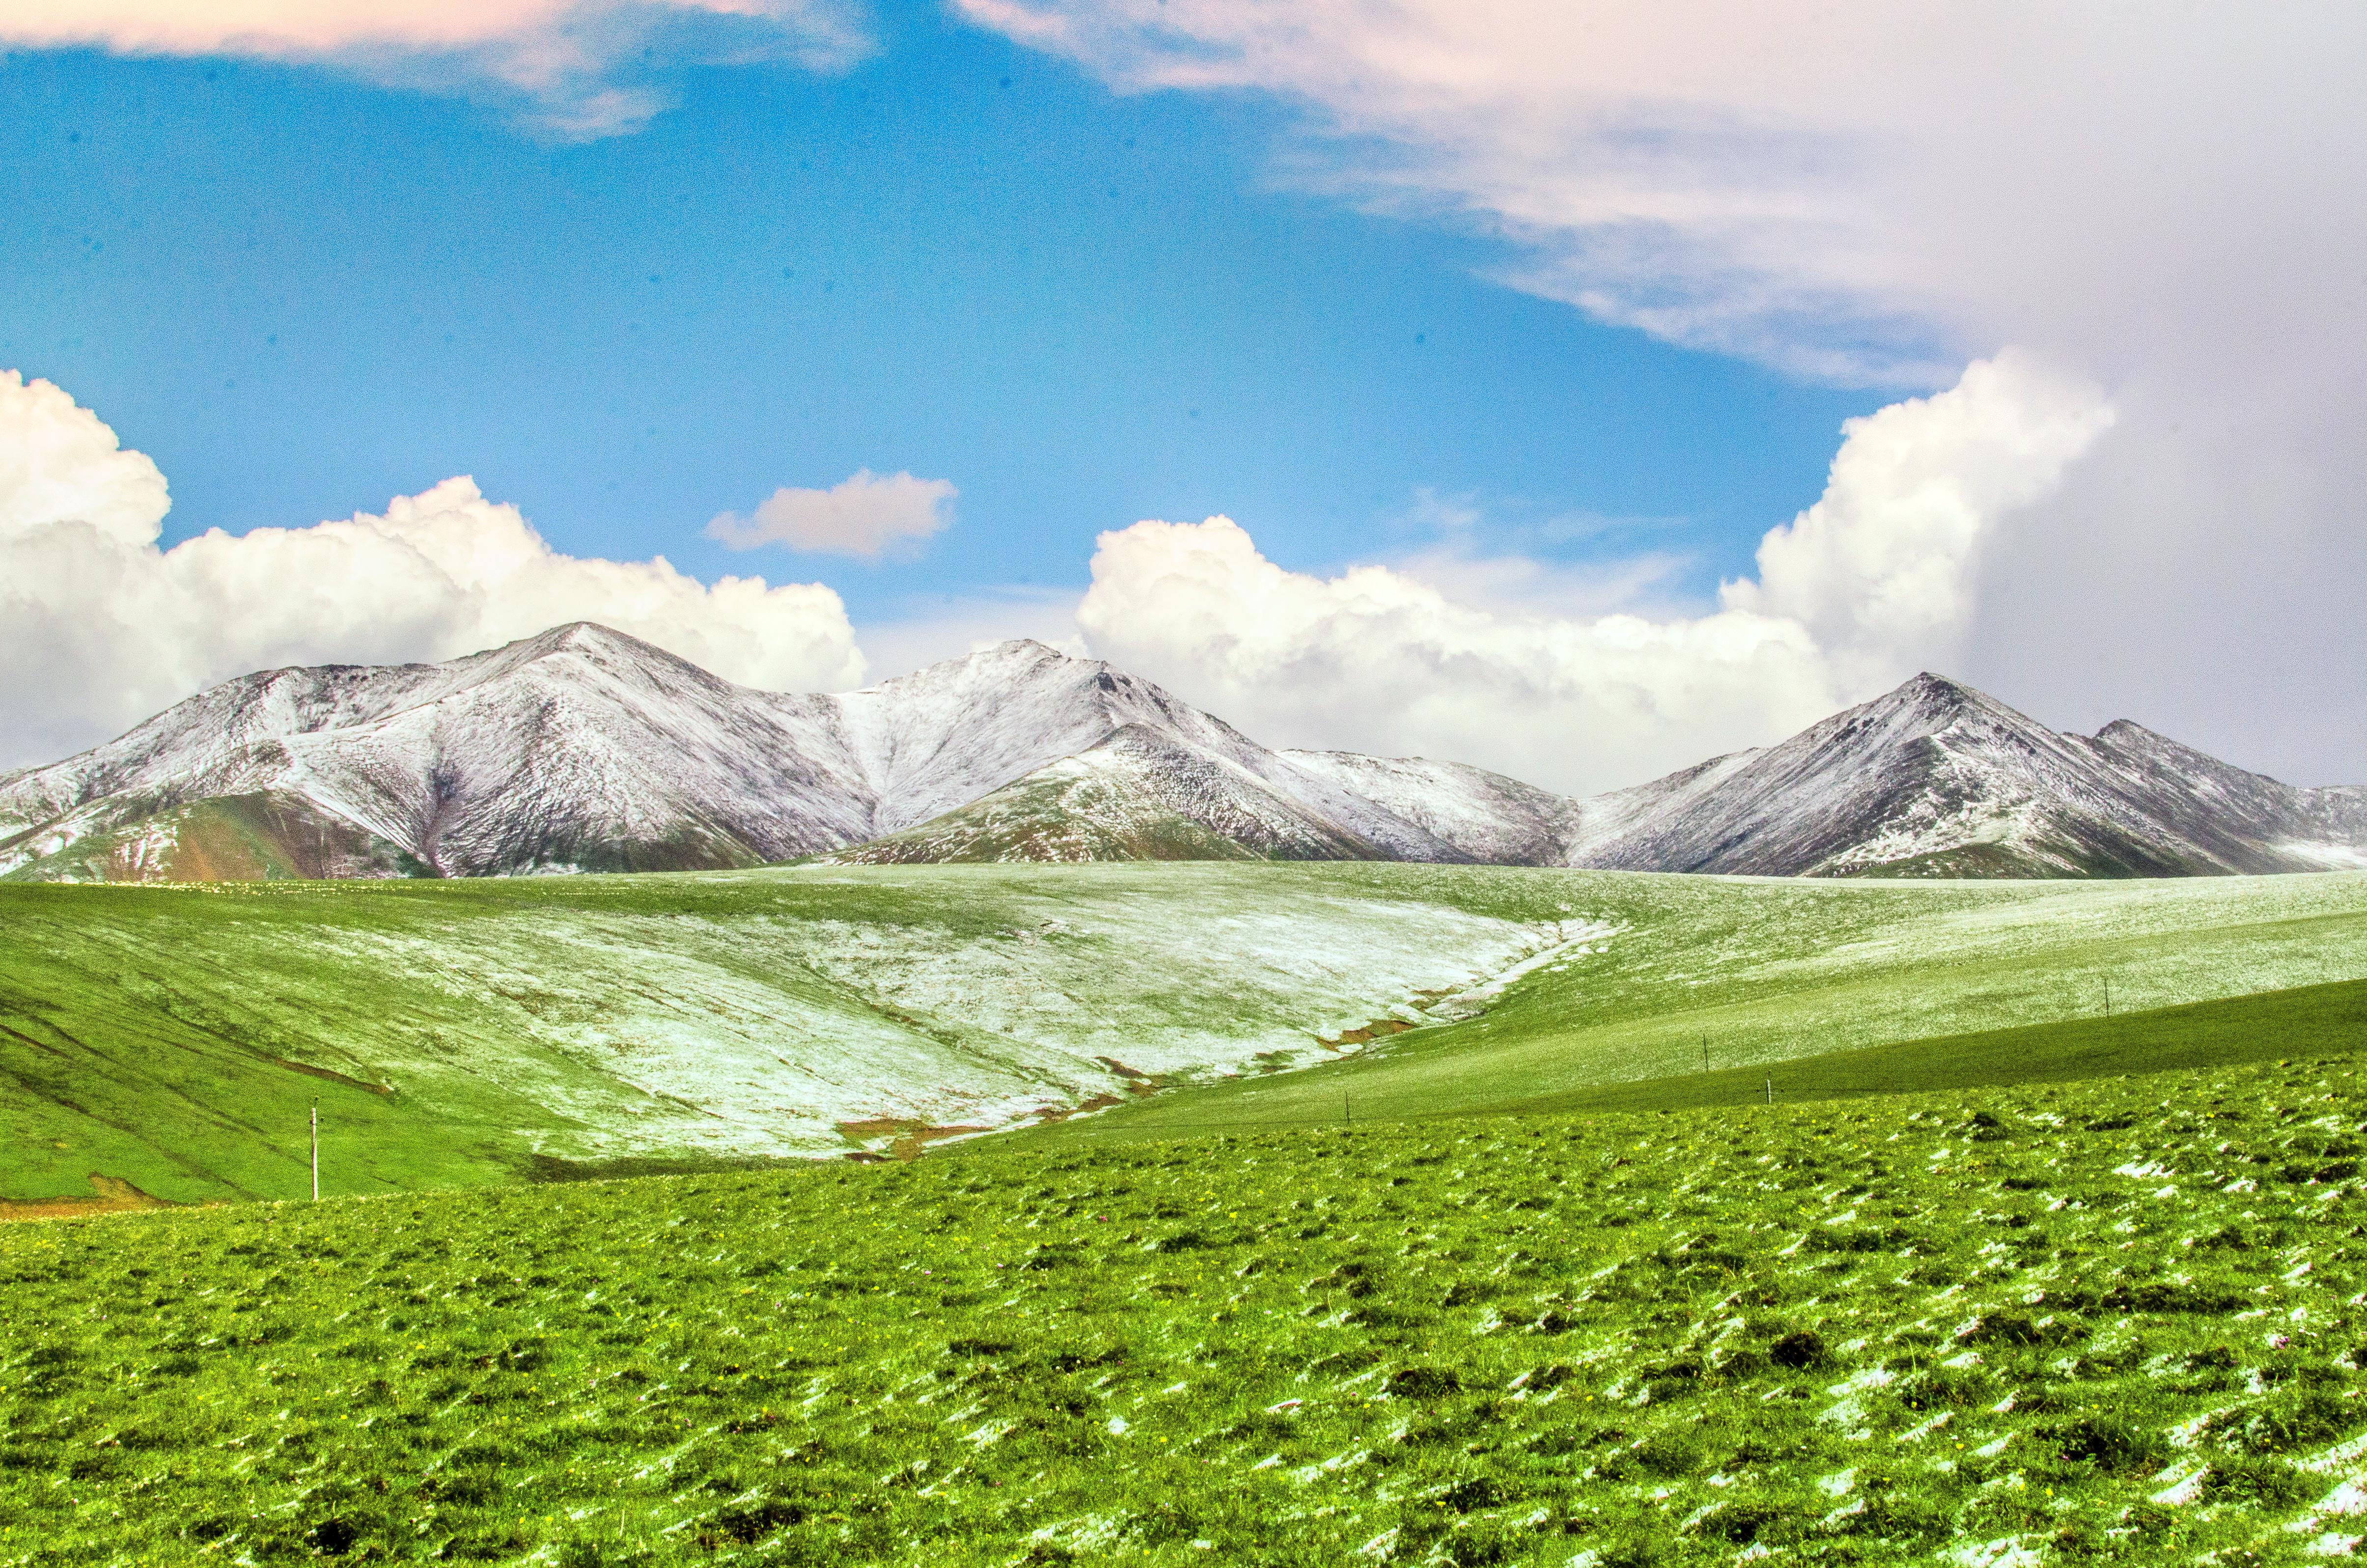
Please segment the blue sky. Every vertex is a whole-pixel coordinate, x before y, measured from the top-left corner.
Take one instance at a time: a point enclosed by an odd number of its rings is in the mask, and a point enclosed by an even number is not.
[[[450,657],[571,619],[603,619],[753,686],[833,689],[1014,632],[1046,636],[1126,665],[1272,742],[1456,757],[1573,790],[1625,783],[1789,732],[1931,667],[2068,729],[2124,717],[2300,782],[2367,778],[2361,381],[2367,374],[2367,13],[2347,0],[2143,13],[2010,0],[0,0],[0,767],[92,744],[210,682],[269,664]],[[786,546],[925,534],[949,484],[952,523],[918,544],[865,556]]]
[[[1761,532],[1817,498],[1842,418],[1886,402],[1668,344],[1487,279],[1510,253],[1467,228],[1368,216],[1275,178],[1285,111],[1247,96],[1115,93],[1078,68],[918,6],[874,16],[877,53],[840,74],[778,62],[673,72],[678,103],[636,133],[554,144],[501,108],[381,85],[337,70],[220,57],[136,59],[84,51],[17,53],[0,63],[0,155],[15,195],[0,222],[0,362],[63,386],[164,470],[175,499],[164,539],[345,516],[464,472],[573,554],[661,554],[703,578],[732,571],[832,583],[858,623],[924,614],[933,598],[1014,585],[1082,588],[1094,535],[1144,517],[1236,517],[1278,563],[1312,572],[1417,551],[1438,536],[1418,502],[1425,491],[1480,513],[1463,548],[1573,562],[1674,553],[1686,593],[1744,572]],[[912,559],[885,562],[724,550],[699,529],[785,485],[826,486],[864,467],[952,481],[955,524]]]

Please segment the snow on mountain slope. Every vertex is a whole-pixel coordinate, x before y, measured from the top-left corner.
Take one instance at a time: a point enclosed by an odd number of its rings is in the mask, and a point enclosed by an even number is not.
[[[478,874],[736,866],[787,859],[874,838],[937,816],[1121,734],[1134,737],[1109,753],[1140,798],[1187,810],[1202,800],[1217,834],[1243,833],[1254,854],[1461,859],[1456,850],[1366,801],[1312,777],[1150,684],[1033,642],[1011,642],[841,697],[778,695],[741,688],[630,637],[582,623],[446,665],[277,670],[224,682],[89,754],[0,779],[0,873],[85,879],[218,875],[224,866],[264,867],[254,874]],[[270,803],[227,817],[212,812],[195,838],[181,816],[197,804],[232,797]]]
[[[1054,760],[1085,751],[1127,725],[1144,725],[1225,752],[1251,748],[1244,737],[1148,683],[1030,641],[1016,640],[837,698],[848,743],[883,801],[873,831],[894,832],[967,803]]]
[[[1649,838],[1661,824],[1680,817],[1715,797],[1729,778],[1746,767],[1760,753],[1748,751],[1716,757],[1653,781],[1576,801],[1572,827],[1565,839],[1557,863],[1590,866],[1613,864],[1625,844]]]
[[[1401,859],[1303,807],[1243,764],[1149,726],[1132,723],[1076,756],[1062,758],[949,813],[829,857],[844,863],[1143,859]],[[1459,858],[1447,845],[1434,844],[1433,858]]]
[[[2367,791],[2353,788],[2300,790],[2229,765],[2127,721],[2116,721],[2086,744],[2123,778],[2151,813],[2173,824],[2179,834],[2231,869],[2262,871],[2308,870],[2367,863]]]
[[[442,665],[277,670],[239,678],[198,695],[111,743],[56,766],[0,779],[1,873],[61,855],[80,840],[204,800],[264,793],[301,801],[402,851],[437,874],[481,874],[555,869],[621,869],[778,861],[865,833],[873,801],[836,736],[835,713],[820,699],[748,692],[632,638],[582,623]]]
[[[1140,799],[1197,821],[1194,801],[1206,800],[1213,822],[1238,822],[1251,841],[1266,846],[1328,840],[1367,858],[1461,858],[1446,846],[1366,800],[1297,770],[1287,760],[1153,685],[1097,662],[1072,658],[1038,642],[1011,642],[837,699],[850,745],[882,799],[872,831],[889,835],[975,802],[1057,762],[1116,744],[1096,767],[1106,780],[1124,775]]]
[[[2122,721],[2092,738],[2057,733],[1978,692],[1928,673],[1774,746],[1722,759],[1583,806],[1600,827],[1571,843],[1569,863],[1600,867],[1780,875],[2151,876],[2321,869],[2344,848],[2367,846],[2367,825],[2336,791],[2302,790],[2235,768]],[[2278,847],[2297,838],[2323,846],[2319,857]]]
[[[2090,737],[2056,733],[1982,693],[1928,673],[1774,746],[1721,756],[1645,785],[1574,801],[1463,765],[1330,754],[1285,753],[1300,768],[1327,776],[1482,861],[1770,875],[2112,876],[2296,871],[2367,866],[2367,789],[2302,790],[2235,767],[2123,720]]]
[[[1008,642],[851,694],[808,696],[752,691],[606,628],[579,623],[445,665],[274,670],[223,683],[80,757],[0,778],[0,875],[63,880],[482,874],[738,867],[837,850],[861,860],[1340,858],[1795,875],[2157,875],[2319,869],[2367,864],[2367,790],[2294,790],[2121,722],[2090,737],[2057,734],[1980,693],[1929,674],[1769,748],[1720,757],[1651,783],[1578,801],[1459,763],[1270,750],[1149,683],[1035,642]]]
[[[1582,809],[1580,802],[1512,778],[1468,765],[1419,758],[1386,759],[1350,753],[1294,751],[1279,754],[1297,768],[1372,803],[1435,837],[1476,862],[1503,864],[1553,864],[1561,862],[1569,836]]]

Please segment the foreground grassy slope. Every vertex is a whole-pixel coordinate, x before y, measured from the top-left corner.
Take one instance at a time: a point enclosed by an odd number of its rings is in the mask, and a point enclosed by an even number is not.
[[[1841,1562],[2294,1562],[2351,1545],[2367,1459],[2361,1082],[2349,1059],[1974,1093],[1633,1117],[1497,1119],[1030,1153],[1007,1147],[915,1163],[0,1226],[0,1563],[441,1560],[554,1563],[1387,1562],[1614,1565],[1729,1561],[1752,1551]]]
[[[1566,873],[1548,896],[1615,932],[1507,987],[1480,1017],[1394,1038],[1321,1073],[1217,1083],[1020,1136],[1050,1145],[1210,1126],[1336,1122],[1345,1099],[1357,1120],[1445,1114],[1701,1071],[1705,1048],[1714,1069],[1756,1068],[1851,1049],[2100,1016],[2108,984],[2115,1011],[2141,1011],[2253,993],[2367,978],[2367,874],[2120,882],[1908,884]]]

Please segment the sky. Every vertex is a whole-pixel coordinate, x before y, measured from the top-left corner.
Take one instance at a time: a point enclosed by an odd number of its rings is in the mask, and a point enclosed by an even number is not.
[[[584,1],[268,0],[0,0],[0,769],[86,747],[219,678],[278,664],[453,657],[571,618],[607,620],[750,685],[841,689],[1018,634],[1113,659],[1274,743],[1455,757],[1576,792],[1614,787],[1785,733],[1930,666],[2067,728],[2127,717],[2294,782],[2367,781],[2364,482],[2367,478],[2367,136],[2357,120],[2367,27],[2355,8],[1923,7],[1299,0]]]

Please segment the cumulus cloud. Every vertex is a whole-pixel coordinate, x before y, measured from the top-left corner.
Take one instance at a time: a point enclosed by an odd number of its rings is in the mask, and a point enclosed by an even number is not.
[[[761,577],[728,577],[705,585],[660,559],[625,563],[556,552],[515,507],[488,501],[466,477],[391,502],[383,514],[232,536],[215,530],[161,551],[156,543],[169,502],[164,477],[143,454],[121,449],[113,430],[53,384],[0,371],[0,767],[47,761],[106,738],[212,682],[251,670],[289,664],[433,660],[482,649],[574,619],[595,619],[665,647],[729,678],[771,689],[835,689],[859,683],[866,668],[839,596],[822,585],[768,585]]]
[[[428,90],[521,98],[538,127],[564,138],[594,137],[633,130],[666,105],[663,92],[646,79],[649,63],[786,57],[816,70],[842,69],[872,48],[852,9],[832,0],[82,0],[66,7],[41,0],[0,0],[0,44],[39,48],[95,47],[130,54],[226,55],[327,62],[380,79]],[[630,61],[637,79],[618,82],[618,67]]]
[[[2062,723],[2135,715],[2232,756],[2305,779],[2367,778],[2367,715],[2356,699],[2367,628],[2354,603],[2367,557],[2355,510],[2367,476],[2357,412],[2367,376],[2367,6],[2328,0],[2262,7],[1837,0],[1673,0],[1648,6],[1596,0],[955,0],[969,18],[1078,63],[1120,90],[1253,93],[1287,107],[1296,129],[1276,150],[1276,175],[1375,211],[1468,226],[1503,242],[1502,278],[1613,323],[1822,380],[1915,391],[1942,384],[1999,344],[2021,344],[2111,387],[2121,422],[2061,490],[2005,523],[1978,578],[1965,676]]]
[[[950,520],[950,503],[959,492],[948,481],[918,479],[906,472],[882,477],[865,468],[828,489],[780,487],[748,517],[725,512],[708,522],[707,536],[738,551],[776,543],[796,551],[836,553],[870,559],[917,544],[941,530]]]
[[[1863,693],[1903,674],[1901,659],[1954,666],[1972,622],[1981,546],[1996,525],[2056,491],[2067,469],[2114,421],[2114,411],[2092,385],[2045,366],[2026,353],[2010,352],[1972,365],[1950,392],[1889,405],[1872,415],[1848,421],[1822,497],[1793,521],[1765,534],[1756,553],[1759,577],[1723,585],[1719,598],[1727,610],[1780,616],[1804,627],[1831,663],[1840,690]]]
[[[1999,524],[2048,494],[2113,417],[2096,387],[2020,353],[1975,363],[1954,388],[1851,421],[1819,502],[1761,540],[1759,577],[1725,585],[1717,609],[1688,618],[1612,613],[1577,619],[1471,603],[1402,568],[1366,565],[1329,579],[1286,571],[1262,556],[1247,532],[1224,517],[1192,525],[1149,521],[1102,536],[1078,619],[1095,653],[1154,678],[1272,741],[1467,760],[1582,793],[1629,783],[1744,744],[1769,742],[1959,653],[1973,614],[1972,585]]]

